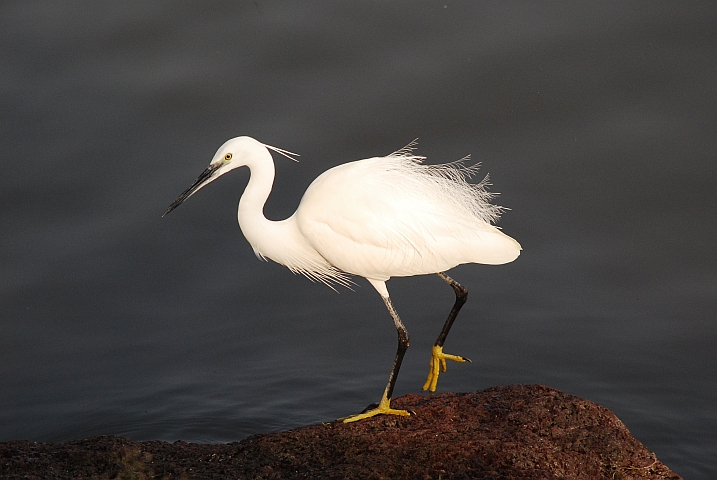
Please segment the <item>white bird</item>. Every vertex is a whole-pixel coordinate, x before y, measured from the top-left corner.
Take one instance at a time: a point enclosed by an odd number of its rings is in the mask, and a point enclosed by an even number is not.
[[[270,221],[263,214],[264,205],[272,189],[276,170],[270,150],[293,159],[296,154],[261,143],[252,138],[244,136],[229,140],[218,149],[210,164],[191,186],[170,205],[163,217],[200,189],[229,171],[244,166],[250,168],[250,179],[238,205],[238,220],[241,230],[259,258],[272,260],[315,281],[346,286],[351,285],[350,274],[365,277],[381,296],[393,320],[398,333],[398,347],[388,383],[377,407],[345,419],[350,422],[380,414],[410,415],[409,411],[390,408],[390,401],[403,357],[409,345],[409,335],[390,299],[385,282],[391,278],[435,273],[453,288],[456,295],[455,303],[433,347],[428,378],[422,389],[435,391],[440,370],[446,372],[446,360],[465,362],[467,358],[442,352],[445,339],[460,309],[467,299],[467,290],[443,272],[464,263],[503,264],[516,260],[521,250],[519,243],[492,225],[500,215],[501,208],[489,203],[493,195],[486,190],[488,177],[475,185],[467,181],[477,170],[477,166],[467,167],[461,161],[439,165],[423,165],[424,158],[413,154],[415,142],[389,155],[350,162],[331,168],[315,179],[305,192],[295,213],[283,221]]]

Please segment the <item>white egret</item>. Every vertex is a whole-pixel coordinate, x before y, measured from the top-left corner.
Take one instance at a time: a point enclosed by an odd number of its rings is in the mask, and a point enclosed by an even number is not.
[[[414,142],[390,155],[345,163],[322,173],[306,190],[295,213],[283,221],[270,221],[263,215],[263,208],[273,186],[275,168],[270,150],[291,158],[296,155],[245,136],[229,140],[220,147],[209,165],[191,186],[170,205],[163,217],[200,189],[229,171],[244,166],[250,168],[250,179],[239,201],[238,220],[241,230],[259,258],[272,260],[315,281],[349,286],[351,274],[364,277],[380,294],[393,320],[398,333],[398,347],[388,382],[378,406],[363,413],[346,418],[346,423],[380,414],[410,415],[406,410],[391,409],[390,402],[402,360],[409,345],[409,335],[390,299],[386,284],[388,278],[428,274],[436,274],[453,288],[457,299],[432,349],[429,374],[423,390],[435,391],[440,370],[446,372],[446,360],[465,362],[467,358],[442,352],[445,339],[457,315],[467,298],[467,290],[443,272],[464,263],[503,264],[515,260],[521,251],[520,244],[491,224],[499,217],[501,208],[490,203],[492,195],[486,191],[487,178],[475,185],[466,181],[478,168],[465,166],[462,161],[440,165],[423,165],[424,158],[413,154]]]

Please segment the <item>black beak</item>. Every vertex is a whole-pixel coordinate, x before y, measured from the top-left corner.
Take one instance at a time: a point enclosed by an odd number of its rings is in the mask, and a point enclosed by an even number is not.
[[[203,171],[193,184],[178,197],[167,209],[163,214],[162,217],[166,216],[170,212],[177,207],[209,181],[217,170],[222,166],[222,163],[217,163],[211,165]]]

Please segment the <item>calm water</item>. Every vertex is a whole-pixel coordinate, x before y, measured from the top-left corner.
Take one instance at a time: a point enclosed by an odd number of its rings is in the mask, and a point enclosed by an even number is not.
[[[104,6],[83,2],[22,1],[4,2],[0,8],[0,226],[0,305],[0,442],[19,438],[53,442],[108,433],[144,439],[226,442],[355,413],[380,398],[395,350],[395,329],[377,293],[361,278],[355,292],[331,290],[256,259],[236,224],[236,204],[249,175],[245,170],[220,179],[163,220],[159,215],[195,179],[224,140],[242,134],[302,154],[299,164],[277,157],[277,180],[265,214],[275,220],[291,215],[312,178],[338,163],[392,152],[419,136],[419,152],[434,162],[452,161],[470,153],[490,175],[501,204],[509,208],[499,225],[525,248],[519,260],[503,267],[461,266],[451,274],[470,289],[471,297],[447,342],[446,350],[473,358],[472,365],[451,365],[439,384],[439,391],[467,391],[514,383],[542,383],[608,406],[662,460],[688,479],[717,477],[717,199],[717,8],[709,2],[521,3],[410,3],[139,2]],[[417,393],[425,378],[430,347],[452,303],[454,294],[436,276],[389,281],[389,290],[413,337],[395,394]]]

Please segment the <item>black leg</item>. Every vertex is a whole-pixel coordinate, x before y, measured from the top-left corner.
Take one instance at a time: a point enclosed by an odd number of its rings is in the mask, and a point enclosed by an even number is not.
[[[395,324],[398,335],[398,347],[387,385],[379,405],[360,414],[343,419],[343,423],[353,422],[381,414],[388,414],[406,416],[411,415],[410,411],[393,409],[390,406],[390,402],[403,358],[409,346],[409,336],[407,331],[391,302],[389,297],[381,295]]]
[[[385,392],[385,397],[390,400],[393,392],[400,368],[403,358],[409,346],[409,335],[406,329],[392,304],[392,303],[389,297],[382,297],[391,315],[397,330],[398,336],[398,345],[396,354]]]
[[[467,300],[468,290],[443,272],[440,272],[436,274],[452,287],[456,295],[456,299],[453,307],[434,345],[442,347],[449,332],[460,310]]]
[[[432,349],[432,353],[429,373],[426,381],[423,387],[423,390],[435,391],[439,375],[441,371],[446,372],[446,360],[450,360],[458,362],[471,362],[468,358],[456,355],[452,355],[443,353],[443,346],[447,336],[460,310],[467,300],[467,290],[461,285],[443,272],[440,272],[436,274],[452,287],[456,295],[456,299],[453,307]]]

